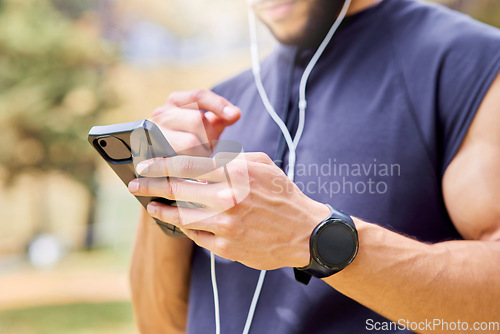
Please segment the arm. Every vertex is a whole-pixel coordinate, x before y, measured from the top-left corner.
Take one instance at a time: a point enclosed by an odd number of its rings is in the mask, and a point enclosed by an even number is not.
[[[407,238],[377,226],[357,220],[360,243],[358,258],[342,272],[324,280],[331,286],[392,320],[406,319],[417,322],[435,319],[442,319],[449,322],[468,322],[470,327],[477,321],[495,322],[500,326],[500,133],[500,76],[491,87],[481,106],[461,148],[448,168],[443,179],[444,199],[453,222],[466,241],[452,241],[429,245]],[[500,332],[500,327],[495,327],[486,332]]]
[[[500,274],[500,243],[496,241],[457,241],[445,242],[434,245],[427,245],[384,229],[378,226],[356,220],[360,241],[360,251],[356,260],[347,268],[338,274],[324,280],[337,290],[397,323],[401,320],[405,326],[407,321],[417,323],[429,321],[467,322],[471,333],[481,333],[472,329],[474,321],[499,322]],[[423,325],[417,332],[452,333],[446,327],[436,326],[433,332]],[[487,333],[499,332],[498,327],[492,327]]]
[[[138,327],[141,333],[184,333],[186,324],[189,286],[190,266],[192,251],[192,243],[188,238],[174,239],[166,236],[147,213],[142,209],[138,226],[130,270],[130,277],[133,307]]]

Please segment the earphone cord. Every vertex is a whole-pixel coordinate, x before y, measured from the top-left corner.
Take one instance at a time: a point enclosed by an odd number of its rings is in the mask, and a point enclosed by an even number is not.
[[[263,85],[260,73],[260,65],[257,39],[255,15],[250,7],[248,11],[251,48],[252,70],[256,87],[267,112],[280,129],[284,137],[289,150],[287,177],[293,182],[296,160],[296,149],[303,133],[305,122],[305,112],[307,107],[306,92],[307,81],[314,67],[341,24],[343,21],[351,4],[351,0],[345,0],[340,13],[308,64],[301,78],[299,88],[299,122],[296,134],[293,139],[286,125],[276,112],[269,99]],[[251,303],[245,324],[243,334],[248,334],[250,329],[257,304],[266,274],[266,270],[261,270]],[[211,276],[214,300],[215,316],[216,334],[220,334],[220,310],[215,268],[215,255],[210,251],[211,271]]]

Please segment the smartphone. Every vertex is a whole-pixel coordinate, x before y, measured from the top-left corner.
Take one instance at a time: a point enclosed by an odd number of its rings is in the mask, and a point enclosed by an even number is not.
[[[135,168],[139,162],[149,159],[171,157],[177,155],[164,136],[159,128],[152,122],[144,119],[139,121],[102,126],[93,126],[88,135],[88,141],[113,170],[127,187],[130,181],[139,177],[136,173]],[[149,203],[153,201],[175,206],[192,207],[197,205],[192,203],[178,202],[159,197],[135,196],[144,207],[146,208]],[[162,221],[155,219],[156,222],[166,234],[172,237],[178,238],[186,236],[179,229],[172,225]]]

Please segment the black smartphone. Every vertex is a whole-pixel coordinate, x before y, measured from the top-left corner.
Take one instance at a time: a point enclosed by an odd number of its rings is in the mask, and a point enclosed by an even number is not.
[[[151,158],[170,157],[177,155],[164,136],[159,128],[152,122],[144,119],[139,121],[102,126],[93,126],[88,135],[88,141],[126,185],[132,180],[138,177],[135,170],[136,165],[140,162]],[[158,197],[135,196],[145,208],[152,201],[160,202],[168,205],[179,206],[192,207],[197,205],[192,203],[178,202]],[[167,235],[177,238],[186,236],[179,229],[172,225],[159,220],[155,219],[156,222]]]

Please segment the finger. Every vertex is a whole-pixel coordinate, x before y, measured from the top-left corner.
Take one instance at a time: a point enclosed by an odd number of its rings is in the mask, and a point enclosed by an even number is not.
[[[236,160],[261,163],[268,165],[275,165],[274,161],[266,154],[262,152],[251,152],[247,153],[239,152],[240,153],[232,152],[219,152],[214,155],[214,159],[218,162],[221,161],[222,163],[227,164],[229,161]],[[220,165],[219,163],[216,165]]]
[[[247,153],[244,153],[242,157],[248,161],[261,163],[269,165],[275,165],[274,161],[266,154],[262,152],[251,152]]]
[[[195,90],[193,91],[185,91],[172,93],[167,100],[167,104],[175,106],[180,106],[197,103],[200,109],[212,112],[214,114],[223,120],[229,125],[232,124],[238,120],[241,114],[239,109],[224,98],[208,90]]]
[[[212,153],[210,147],[203,145],[198,137],[194,134],[186,132],[166,130],[162,130],[163,133],[168,141],[171,145],[174,150],[180,155],[184,155],[205,157],[209,157]]]
[[[150,215],[162,221],[172,224],[181,229],[182,232],[199,246],[209,250],[218,255],[231,260],[232,248],[229,242],[226,238],[231,235],[231,229],[224,227],[224,220],[219,218],[221,217],[214,212],[211,212],[204,209],[194,209],[178,208],[155,202],[151,202],[147,208]]]
[[[153,217],[165,222],[173,225],[183,230],[196,230],[207,231],[213,233],[217,233],[217,225],[215,217],[216,213],[210,210],[201,208],[194,209],[177,207],[156,202],[152,202],[148,204],[147,209],[148,213]]]
[[[245,160],[246,160],[245,155],[244,153],[240,152],[218,152],[214,155],[214,159],[219,165],[219,162],[223,163],[227,163],[227,161],[231,161],[236,159]],[[217,147],[219,148],[224,145],[224,141],[222,144]]]
[[[178,108],[181,107],[184,109],[200,110],[200,109],[197,103],[192,103],[180,106],[175,105],[168,102],[168,99],[165,104],[165,105],[159,107],[154,110],[151,117],[155,117],[159,115],[172,109]]]
[[[232,243],[227,238],[210,232],[198,230],[189,230],[189,229],[184,232],[188,238],[189,238],[199,246],[206,249],[210,251],[216,255],[229,260],[234,261],[236,260],[235,256],[235,250]]]
[[[209,121],[200,110],[187,109],[183,108],[174,108],[152,117],[153,122],[162,128],[170,130],[187,132],[195,134],[199,139],[201,143],[207,145],[207,147],[211,147],[212,141],[217,139],[219,135]]]
[[[217,168],[214,159],[202,157],[184,156],[176,156],[169,158],[157,158],[145,161],[138,164],[136,169],[138,174],[145,177],[171,177],[195,179],[200,179],[211,182],[218,182],[225,181],[226,177],[223,168]]]
[[[231,125],[235,123],[240,118],[241,114],[241,113],[231,121],[226,120],[209,111],[208,111],[203,115],[205,115],[205,119],[209,122],[214,130],[215,131],[220,135],[226,127]]]
[[[219,254],[215,251],[215,247],[217,243],[216,240],[221,237],[219,237],[214,234],[210,232],[197,230],[192,230],[186,229],[188,230],[182,230],[186,236],[194,242],[200,247],[204,248],[211,251],[215,254]]]
[[[203,183],[186,180],[170,178],[139,178],[131,181],[128,186],[131,193],[137,196],[159,197],[179,201],[183,201],[195,203],[214,208],[226,209],[235,205],[232,199],[232,189],[228,189],[227,185],[220,183]]]
[[[178,207],[173,206],[156,202],[150,202],[147,207],[148,213],[153,217],[182,229],[201,230],[214,233],[215,231],[213,220],[209,218],[214,216],[213,212],[203,208],[193,209]]]

